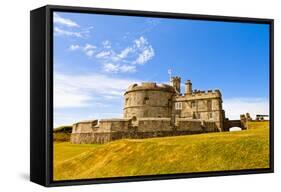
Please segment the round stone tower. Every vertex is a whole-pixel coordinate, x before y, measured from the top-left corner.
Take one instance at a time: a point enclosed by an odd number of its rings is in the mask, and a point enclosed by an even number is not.
[[[136,84],[131,85],[126,91],[124,95],[125,99],[124,114],[124,118],[129,118],[150,117],[171,117],[172,111],[172,99],[175,94],[175,90],[172,86],[164,84],[159,84],[148,82],[140,85]]]

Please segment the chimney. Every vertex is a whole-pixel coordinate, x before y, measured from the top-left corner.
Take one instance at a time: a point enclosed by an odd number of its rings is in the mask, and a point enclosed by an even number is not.
[[[180,88],[181,78],[176,76],[175,77],[171,77],[171,87],[172,85],[179,94],[180,94]]]
[[[190,80],[187,80],[185,84],[185,94],[188,95],[192,94],[192,84]]]

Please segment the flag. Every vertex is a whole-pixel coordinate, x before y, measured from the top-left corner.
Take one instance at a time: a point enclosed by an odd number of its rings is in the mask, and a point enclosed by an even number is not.
[[[172,73],[171,69],[168,69],[168,74],[171,75],[171,71]]]

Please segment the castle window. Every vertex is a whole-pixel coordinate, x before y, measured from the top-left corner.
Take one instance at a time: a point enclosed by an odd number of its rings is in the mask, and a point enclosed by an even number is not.
[[[196,119],[196,115],[194,111],[193,114],[193,119]]]
[[[182,102],[176,102],[175,105],[175,109],[177,110],[181,110],[182,108]]]
[[[209,113],[209,119],[212,119],[213,117],[212,113],[213,112]]]
[[[125,105],[128,105],[129,98],[126,98],[125,103]]]
[[[196,103],[197,102],[193,101],[191,103],[192,108],[195,108],[196,107]]]
[[[202,118],[201,117],[200,113],[198,113],[197,116],[198,119]]]
[[[168,99],[168,105],[170,108],[171,104],[171,99]]]
[[[147,103],[149,99],[148,97],[145,97],[143,101],[143,104],[147,104]]]
[[[208,100],[207,103],[207,110],[210,111],[212,110],[212,100]]]
[[[136,116],[134,116],[130,119],[132,119],[132,121],[136,121],[137,120]]]

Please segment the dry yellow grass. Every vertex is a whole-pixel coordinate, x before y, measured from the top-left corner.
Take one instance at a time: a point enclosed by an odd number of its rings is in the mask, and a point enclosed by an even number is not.
[[[183,173],[229,170],[264,168],[269,168],[269,133],[268,122],[252,123],[252,129],[239,132],[227,132],[192,135],[135,140],[131,139],[121,140],[99,145],[98,144],[90,145],[63,143],[55,143],[54,148],[54,180],[64,180],[94,178],[115,177],[125,176],[144,175]]]

